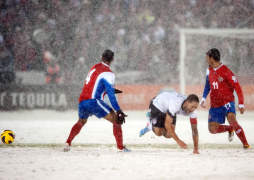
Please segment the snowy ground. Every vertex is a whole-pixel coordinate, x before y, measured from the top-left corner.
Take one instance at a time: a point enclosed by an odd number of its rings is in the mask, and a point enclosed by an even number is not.
[[[254,150],[243,150],[241,143],[236,136],[233,143],[227,142],[227,134],[219,134],[213,135],[208,133],[207,126],[207,112],[203,111],[199,112],[198,117],[198,124],[200,140],[200,155],[193,155],[192,152],[193,145],[189,120],[187,117],[178,116],[177,120],[176,131],[179,137],[189,145],[189,150],[181,150],[172,139],[166,139],[163,137],[156,137],[151,131],[141,138],[137,136],[146,123],[145,111],[126,111],[128,117],[123,127],[124,144],[133,151],[129,154],[117,153],[111,124],[105,120],[99,120],[94,117],[90,118],[87,124],[81,131],[79,135],[75,138],[70,152],[65,153],[60,150],[68,136],[71,128],[78,118],[77,111],[69,111],[63,112],[40,110],[34,110],[32,111],[0,112],[0,131],[7,129],[11,129],[16,135],[15,142],[10,146],[0,144],[0,180],[11,179],[56,179],[67,180],[83,178],[84,179],[140,179],[220,179],[254,179]],[[251,146],[254,147],[254,112],[247,112],[243,115],[237,115],[238,121],[245,131],[248,140]]]

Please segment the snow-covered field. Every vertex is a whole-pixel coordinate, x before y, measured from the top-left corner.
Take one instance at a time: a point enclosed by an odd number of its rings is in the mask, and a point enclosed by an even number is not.
[[[189,150],[181,150],[176,144],[174,140],[155,136],[152,131],[142,137],[138,137],[139,132],[146,124],[145,111],[125,111],[128,116],[123,127],[124,144],[133,151],[130,153],[117,153],[116,148],[115,141],[112,130],[112,124],[105,120],[92,117],[74,140],[73,145],[70,152],[62,152],[61,149],[69,134],[70,130],[78,118],[77,111],[68,111],[62,112],[42,110],[35,110],[31,111],[0,112],[0,131],[7,129],[11,129],[16,135],[15,142],[10,146],[0,144],[0,180],[11,179],[22,179],[26,180],[35,179],[59,179],[63,180],[80,179],[140,179],[228,179],[254,179],[254,150],[243,150],[241,143],[237,137],[231,144],[227,139],[227,133],[213,135],[208,132],[207,125],[207,111],[198,111],[198,123],[200,142],[200,155],[192,155],[192,140],[190,123],[187,117],[177,116],[176,132],[180,138],[188,144]],[[254,147],[254,112],[247,112],[243,115],[237,114],[238,121],[245,131],[248,140],[251,146]]]

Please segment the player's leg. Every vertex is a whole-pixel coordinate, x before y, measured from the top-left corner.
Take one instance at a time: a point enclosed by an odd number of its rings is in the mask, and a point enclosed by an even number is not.
[[[167,132],[165,126],[165,122],[166,114],[157,114],[157,117],[152,119],[151,122],[152,120],[152,129],[155,134],[155,135],[160,136],[169,137],[167,134]]]
[[[232,127],[236,134],[239,138],[243,144],[243,147],[246,148],[250,148],[250,147],[245,136],[244,130],[242,128],[238,123],[236,119],[235,103],[234,102],[230,102],[228,103],[224,106],[225,108],[226,113],[225,113],[227,117],[229,123],[231,127]]]
[[[87,122],[87,120],[89,116],[89,108],[87,107],[92,107],[91,101],[90,100],[86,100],[81,102],[80,101],[78,109],[79,119],[77,123],[75,124],[74,125],[71,130],[65,145],[63,149],[63,151],[69,151],[70,149],[71,143],[72,141],[75,137],[79,133],[82,128]]]
[[[79,134],[79,133],[83,126],[87,123],[87,119],[83,119],[79,118],[78,122],[75,124],[74,125],[71,130],[68,138],[66,142],[70,147],[71,145],[71,143],[73,139],[74,139],[77,134]]]
[[[116,115],[115,111],[113,111],[110,107],[109,112],[106,116],[103,117],[103,118],[109,121],[114,124],[115,123],[117,123],[117,113]]]
[[[209,132],[212,134],[222,133],[227,132],[232,132],[233,130],[233,128],[231,126],[227,125],[221,125],[225,123],[225,112],[224,107],[220,107],[218,108],[210,108],[209,112],[208,125]]]
[[[123,142],[122,128],[121,124],[118,124],[117,121],[117,115],[113,110],[108,114],[104,117],[104,118],[109,121],[113,124],[113,134],[115,138],[117,144],[117,148],[122,151],[126,152],[130,152],[130,150],[124,147]]]
[[[146,114],[147,118],[147,122],[146,127],[141,130],[139,136],[142,137],[143,136],[148,132],[152,130],[152,125],[150,116],[150,112],[147,112],[147,116]]]
[[[155,99],[152,99],[149,104],[149,113],[148,111],[146,115],[147,119],[147,123],[145,128],[141,129],[139,136],[140,137],[144,136],[146,133],[152,130],[152,124],[151,119],[152,113],[153,115],[157,113],[155,112],[157,108],[153,105],[153,100]],[[152,112],[153,110],[153,113]]]
[[[163,127],[154,127],[153,125],[153,131],[155,135],[160,136],[164,136],[164,135],[166,131],[167,130]]]
[[[236,117],[235,113],[231,112],[230,111],[227,115],[227,118],[230,125],[234,130],[236,134],[243,144],[243,147],[247,149],[251,147],[249,145],[248,143],[243,129],[238,123],[236,119]]]
[[[212,134],[223,133],[223,132],[227,132],[224,127],[228,127],[224,125],[219,124],[221,123],[215,122],[209,122],[208,125],[209,132]]]
[[[107,120],[111,122],[113,125],[113,134],[116,140],[117,146],[118,149],[125,152],[130,152],[130,150],[124,147],[123,142],[122,128],[121,124],[118,124],[117,121],[117,115],[114,110],[107,105],[104,101],[98,101],[99,106],[102,108],[100,113],[95,116],[100,117],[98,118],[102,117]]]
[[[166,117],[166,113],[161,112],[157,107],[153,105],[153,101],[151,101],[149,105],[150,114],[149,118],[149,122],[148,127],[150,128],[154,131],[155,135],[160,136],[164,135],[165,133],[165,125],[164,127]]]

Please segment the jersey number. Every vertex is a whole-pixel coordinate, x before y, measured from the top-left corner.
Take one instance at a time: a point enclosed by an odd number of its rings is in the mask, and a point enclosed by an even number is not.
[[[225,104],[225,106],[227,109],[231,107],[230,103],[226,103],[228,104]]]
[[[218,89],[218,82],[213,82],[214,89]]]
[[[88,84],[90,80],[90,78],[92,75],[96,70],[97,69],[93,69],[88,75],[86,79],[86,83],[84,84]]]

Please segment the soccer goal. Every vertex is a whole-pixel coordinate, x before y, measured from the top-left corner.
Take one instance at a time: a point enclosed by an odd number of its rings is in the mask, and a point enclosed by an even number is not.
[[[206,70],[208,66],[206,62],[206,53],[209,49],[213,48],[217,48],[221,53],[221,62],[229,67],[233,71],[236,76],[242,76],[247,78],[248,77],[254,77],[254,40],[254,29],[179,29],[180,36],[180,40],[179,71],[179,77],[180,93],[185,94],[185,90],[186,85],[201,85],[205,83]]]

